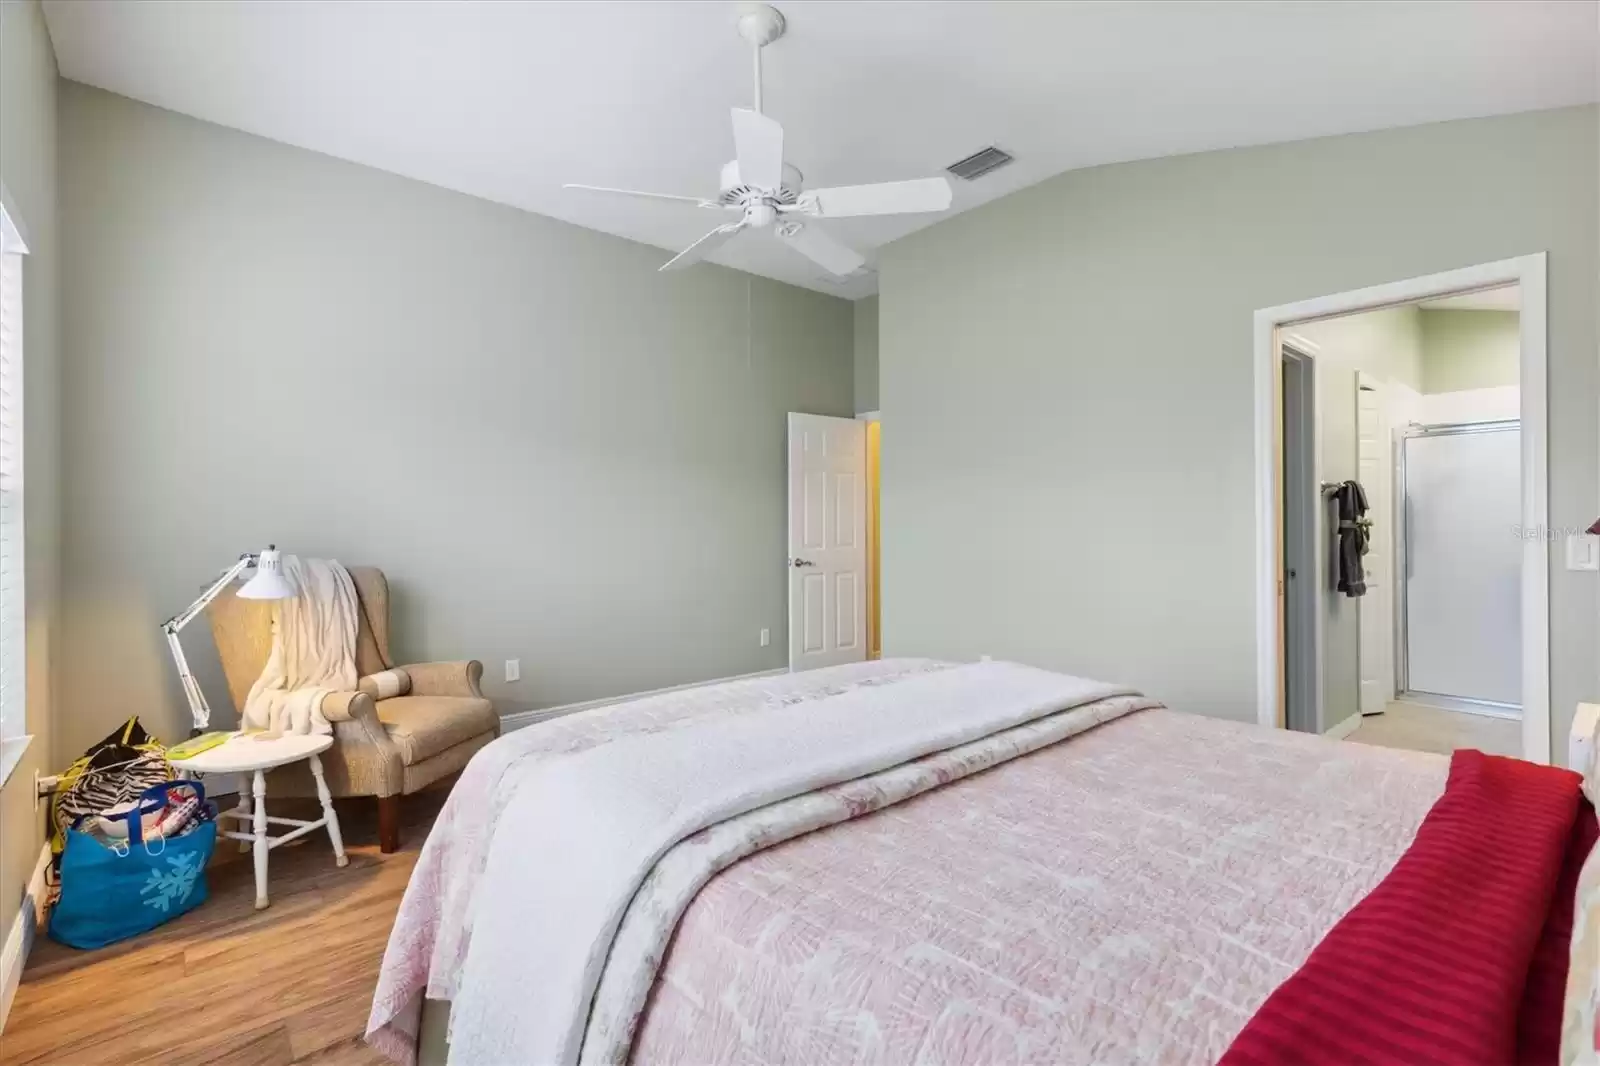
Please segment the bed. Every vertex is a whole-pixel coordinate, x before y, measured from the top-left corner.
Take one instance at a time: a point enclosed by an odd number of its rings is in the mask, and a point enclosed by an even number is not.
[[[928,1063],[1281,1061],[1287,1047],[1340,1047],[1333,1061],[1410,1038],[1433,1011],[1459,1009],[1462,1046],[1555,1060],[1571,943],[1595,931],[1571,926],[1579,869],[1596,833],[1573,774],[1485,756],[1477,761],[1371,747],[1178,713],[1123,688],[1005,663],[966,664],[898,659],[702,687],[599,708],[513,732],[481,751],[465,770],[427,840],[396,920],[369,1020],[368,1041],[396,1062]],[[1436,982],[1420,994],[1401,964],[1365,973],[1371,943],[1409,934],[1421,905],[1465,961],[1409,950],[1417,965],[1471,970],[1458,1006]],[[1499,924],[1455,905],[1467,881],[1491,886]],[[1328,985],[1355,984],[1390,1008],[1328,1007]],[[1505,860],[1505,874],[1479,877],[1486,855]],[[1504,1009],[1485,1011],[1480,1001],[1491,984]],[[1593,1029],[1593,1007],[1568,1027]]]

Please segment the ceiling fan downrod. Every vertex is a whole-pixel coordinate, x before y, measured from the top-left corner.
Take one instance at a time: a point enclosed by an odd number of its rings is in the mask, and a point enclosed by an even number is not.
[[[775,8],[764,3],[740,3],[737,23],[738,33],[753,46],[754,94],[754,111],[760,115],[763,110],[762,48],[782,37],[786,29],[785,17]]]

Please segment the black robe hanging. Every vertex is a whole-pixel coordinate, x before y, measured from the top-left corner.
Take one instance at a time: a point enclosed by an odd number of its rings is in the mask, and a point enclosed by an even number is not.
[[[1336,532],[1337,590],[1352,598],[1366,594],[1366,585],[1362,557],[1368,549],[1369,527],[1362,521],[1368,510],[1368,502],[1362,487],[1356,480],[1346,480],[1334,492],[1333,499],[1337,520]]]

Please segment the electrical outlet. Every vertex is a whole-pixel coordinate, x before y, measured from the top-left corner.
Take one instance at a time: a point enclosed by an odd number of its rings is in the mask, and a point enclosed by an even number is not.
[[[759,632],[759,642],[761,647],[766,647],[771,644],[770,629],[766,628],[762,628]]]
[[[519,681],[520,679],[520,659],[509,659],[505,661],[505,681],[509,683]]]

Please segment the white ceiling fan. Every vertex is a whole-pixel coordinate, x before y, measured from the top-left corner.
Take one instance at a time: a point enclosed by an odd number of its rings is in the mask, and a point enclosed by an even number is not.
[[[739,213],[741,218],[716,227],[663,266],[662,270],[680,269],[698,262],[745,231],[767,230],[791,247],[835,275],[849,275],[864,266],[864,257],[815,226],[813,219],[942,211],[949,208],[952,194],[947,180],[940,177],[865,185],[803,190],[801,172],[783,160],[783,131],[779,123],[762,113],[762,48],[784,35],[786,21],[780,12],[765,3],[741,4],[737,30],[754,48],[755,108],[731,110],[736,157],[721,168],[719,194],[713,199],[570,184],[563,187],[604,194],[687,203],[698,207]]]

